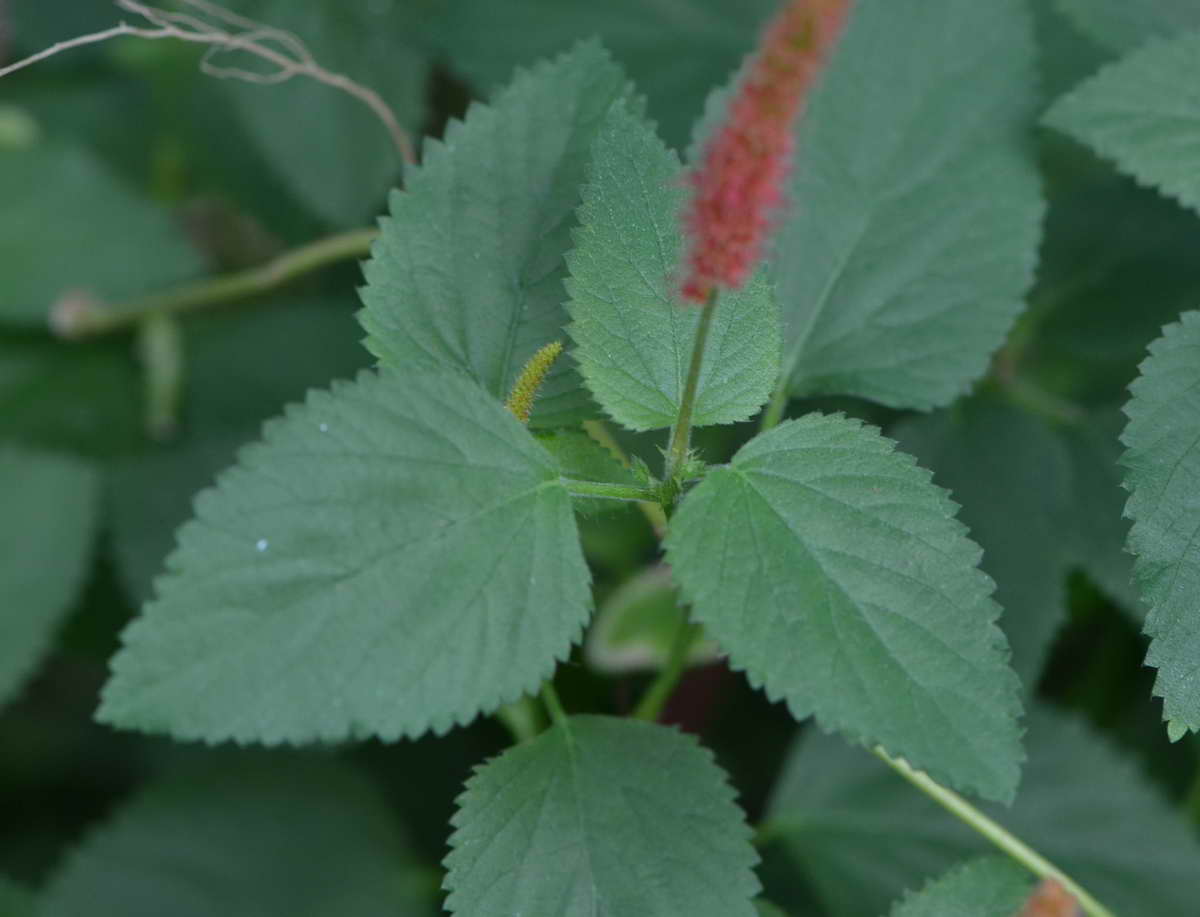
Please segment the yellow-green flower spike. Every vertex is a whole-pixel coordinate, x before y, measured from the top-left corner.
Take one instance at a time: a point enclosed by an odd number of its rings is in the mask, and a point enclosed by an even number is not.
[[[563,350],[563,340],[556,340],[538,350],[525,365],[518,377],[506,402],[506,407],[524,424],[528,423],[540,385],[551,367]]]

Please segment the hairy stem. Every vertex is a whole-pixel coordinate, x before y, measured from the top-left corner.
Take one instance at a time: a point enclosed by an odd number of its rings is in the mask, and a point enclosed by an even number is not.
[[[594,441],[614,455],[619,462],[627,469],[632,467],[630,460],[603,421],[597,420],[583,421],[583,429]],[[665,537],[667,529],[667,518],[662,506],[657,500],[641,500],[637,505],[650,524],[657,538],[661,539]]]
[[[668,483],[674,478],[686,459],[689,447],[692,419],[704,354],[710,327],[717,303],[718,294],[715,287],[702,309],[694,340],[690,363],[677,419],[672,432],[664,478]]]
[[[572,495],[597,497],[610,499],[632,501],[653,501],[658,499],[658,491],[653,488],[631,485],[612,483],[585,481],[563,478],[563,482]]]
[[[273,291],[299,277],[339,261],[364,257],[369,254],[371,244],[378,234],[375,229],[360,229],[325,238],[288,252],[258,267],[206,280],[110,307],[91,302],[81,304],[77,299],[65,300],[51,310],[50,323],[53,330],[62,337],[77,338],[109,332],[138,324],[149,315],[178,313],[239,300]]]
[[[657,721],[663,709],[673,693],[686,669],[687,657],[700,632],[700,628],[691,622],[688,609],[684,607],[682,616],[672,642],[668,657],[662,669],[651,684],[632,715],[636,718],[652,722]]]
[[[914,768],[902,759],[890,757],[881,747],[874,747],[873,753],[907,780],[951,813],[1040,878],[1052,878],[1059,882],[1076,900],[1085,913],[1091,917],[1115,917],[1112,913],[1072,879],[1030,847],[977,809],[958,794],[936,782],[925,773]]]

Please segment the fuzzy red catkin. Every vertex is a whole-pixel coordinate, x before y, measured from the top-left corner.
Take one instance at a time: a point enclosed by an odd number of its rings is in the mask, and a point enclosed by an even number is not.
[[[691,242],[680,292],[685,300],[704,304],[716,286],[735,290],[743,285],[758,262],[775,213],[783,200],[783,184],[792,162],[793,124],[803,107],[805,97],[842,28],[852,0],[791,0],[764,29],[756,56],[750,62],[729,104],[726,119],[710,137],[690,178],[694,194],[683,220]]]

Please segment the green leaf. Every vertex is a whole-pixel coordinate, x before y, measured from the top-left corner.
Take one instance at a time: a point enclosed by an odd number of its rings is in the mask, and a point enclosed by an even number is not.
[[[596,43],[588,42],[557,59],[520,73],[491,106],[472,105],[464,121],[449,124],[444,142],[428,142],[422,167],[409,171],[406,191],[392,193],[390,217],[381,221],[382,234],[365,269],[362,322],[368,333],[367,346],[389,367],[417,364],[452,367],[466,373],[502,401],[527,360],[542,346],[561,336],[565,321],[562,256],[570,244],[570,228],[592,140],[613,100],[629,95],[625,77]],[[567,424],[594,412],[571,361],[560,359],[545,380],[532,420],[539,425]]]
[[[789,917],[782,909],[764,899],[760,898],[755,900],[754,904],[759,917]]]
[[[1014,668],[1030,691],[1035,686],[1051,644],[1066,615],[1066,576],[1079,567],[1113,600],[1124,605],[1141,621],[1131,584],[1132,559],[1124,550],[1127,526],[1121,515],[1124,502],[1118,465],[1119,450],[1114,411],[1081,416],[1071,425],[1053,423],[1019,406],[999,392],[985,391],[944,412],[904,420],[890,431],[902,448],[934,471],[936,482],[950,490],[962,505],[959,516],[984,551],[981,567],[997,582],[996,599],[1004,610],[1000,623],[1012,647]]]
[[[352,226],[374,213],[401,172],[402,158],[385,125],[361,100],[301,75],[282,83],[265,87],[234,79],[223,82],[246,129],[295,193],[326,220]],[[324,0],[296,3],[291,0],[238,0],[230,7],[270,26],[290,31],[305,42],[318,64],[332,72],[346,75],[379,94],[402,126],[412,133],[423,123],[429,55],[418,48],[414,33],[421,19],[408,2],[368,4]],[[269,72],[275,68],[247,57],[215,57],[213,64]]]
[[[543,431],[536,434],[536,439],[556,460],[563,476],[578,480],[635,485],[641,483],[632,471],[621,464],[616,456],[586,433],[580,431],[559,429]],[[608,499],[574,497],[573,501],[577,512],[587,515],[618,509],[626,505],[620,501]]]
[[[1085,144],[1143,183],[1154,187],[1191,208],[1200,211],[1200,31],[1153,42],[1110,65],[1057,101],[1044,117],[1044,122]]]
[[[5,447],[0,450],[0,590],[0,705],[11,700],[48,650],[55,634],[83,585],[91,555],[98,514],[99,482],[94,470],[82,461],[64,456]]]
[[[1119,434],[1124,419],[1117,409],[1092,415],[1086,425],[1061,432],[1071,460],[1072,476],[1070,503],[1073,519],[1073,538],[1066,548],[1071,561],[1086,573],[1107,597],[1119,605],[1140,625],[1144,615],[1134,584],[1132,555],[1126,550],[1129,523],[1122,513],[1127,495],[1121,486],[1122,471],[1118,463],[1122,452]]]
[[[1007,858],[991,857],[975,860],[956,868],[939,879],[928,884],[919,892],[907,896],[891,910],[891,917],[1017,917],[1034,886],[1030,875],[1025,869]]]
[[[662,144],[649,124],[622,105],[615,105],[596,138],[573,249],[568,255],[571,324],[568,329],[577,346],[575,354],[587,385],[604,409],[626,428],[641,431],[671,426],[677,417],[701,310],[681,303],[674,289],[683,245],[680,218],[688,193],[677,157]],[[762,271],[743,291],[722,293],[709,335],[693,417],[696,426],[735,422],[752,416],[767,399],[779,371],[779,315]]]
[[[1193,917],[1200,888],[1200,844],[1183,818],[1129,762],[1078,721],[1048,710],[1036,710],[1030,714],[1026,743],[1030,754],[1013,807],[987,807],[988,814],[1071,876],[1114,912],[1133,917]],[[763,833],[811,879],[831,917],[850,917],[883,912],[905,887],[912,888],[969,856],[995,850],[870,754],[810,729],[794,749],[770,803]],[[789,902],[767,889],[777,901]]]
[[[926,409],[949,403],[985,371],[990,353],[1002,342],[1032,281],[1043,209],[1035,170],[1024,137],[1035,98],[1031,27],[1021,0],[973,3],[944,0],[865,0],[859,4],[802,121],[790,195],[793,208],[778,233],[774,263],[784,327],[783,367],[791,395],[852,394],[895,407]]]
[[[579,715],[481,766],[468,783],[453,821],[452,851],[446,859],[449,911],[476,917],[582,917],[586,915],[643,915],[647,917],[730,917],[755,914],[751,901],[760,887],[751,869],[758,859],[750,843],[751,833],[722,772],[695,739],[668,728],[633,720]]]
[[[127,450],[142,437],[141,396],[136,363],[126,340],[55,342],[38,335],[0,335],[0,425],[4,438],[50,450],[76,452],[91,456],[110,456]]]
[[[283,297],[273,302],[257,302],[252,309],[221,311],[189,319],[185,338],[188,381],[181,406],[181,430],[170,442],[143,443],[141,449],[110,464],[108,480],[112,544],[122,582],[138,604],[151,596],[151,583],[173,547],[175,530],[190,517],[194,494],[211,483],[219,471],[233,462],[238,447],[256,439],[263,421],[282,410],[286,402],[302,398],[309,386],[327,385],[334,377],[351,376],[369,357],[359,343],[360,333],[349,297],[314,300]],[[280,340],[287,340],[286,355],[275,354]]]
[[[343,766],[286,755],[240,756],[207,771],[186,772],[151,785],[73,850],[45,889],[38,917],[74,917],[88,913],[129,917],[295,917],[426,917],[432,913],[429,891],[389,815],[389,802],[371,785]]]
[[[1064,535],[1071,517],[1071,460],[1062,438],[1041,419],[995,395],[986,394],[965,400],[946,412],[906,420],[891,431],[902,448],[934,472],[936,482],[950,491],[961,505],[959,517],[983,550],[982,568],[997,582],[996,599],[1004,611],[999,622],[1012,648],[1013,666],[1028,690],[1033,690],[1051,643],[1065,617],[1068,565]]]
[[[1120,51],[1130,50],[1153,38],[1174,35],[1182,31],[1200,26],[1200,7],[1192,0],[1092,0],[1056,0],[1057,5],[1083,32],[1102,45]]]
[[[36,899],[33,893],[24,887],[0,874],[0,917],[34,917],[36,908]]]
[[[1023,349],[1020,372],[1048,390],[1075,402],[1107,408],[1123,401],[1149,343],[1161,333],[1161,328],[1200,300],[1200,222],[1194,214],[1112,170],[1072,143],[1072,155],[1052,160],[1059,176],[1048,216],[1046,241],[1040,265],[1038,286],[1031,297],[1037,332]]]
[[[668,567],[660,565],[648,568],[620,585],[599,608],[589,632],[584,651],[589,664],[600,672],[615,673],[659,669],[666,663],[675,638],[683,621],[684,613]],[[711,663],[719,657],[719,649],[713,641],[701,639],[694,641],[688,654],[688,662],[692,665]]]
[[[487,0],[448,0],[437,4],[428,26],[432,42],[445,51],[449,64],[462,75],[486,87],[497,85],[508,79],[513,67],[556,52],[582,38],[599,35],[647,97],[650,111],[669,143],[681,149],[688,137],[692,123],[700,115],[706,93],[737,67],[740,58],[753,47],[759,27],[779,8],[775,0],[673,0],[668,4],[648,4],[638,0],[608,0],[602,4],[584,0],[509,0],[501,5]]]
[[[741,449],[728,467],[715,469],[685,499],[671,522],[666,555],[694,615],[738,667],[773,699],[784,698],[797,720],[815,713],[823,728],[839,730],[856,742],[879,745],[948,782],[992,799],[1012,798],[1021,762],[1019,683],[1007,663],[1008,647],[994,622],[1000,610],[991,599],[992,581],[976,567],[981,552],[953,517],[955,506],[924,470],[870,427],[838,415],[811,414],[771,430]]]
[[[458,374],[384,372],[318,392],[265,427],[263,442],[243,449],[239,464],[196,500],[196,518],[183,527],[155,599],[125,633],[98,716],[105,722],[188,738],[300,742],[377,735],[386,739],[445,731],[535,689],[567,653],[589,615],[590,594],[570,501],[553,461],[508,411]]]
[[[57,146],[39,146],[28,150],[0,151],[0,197],[5,203],[0,219],[0,247],[7,265],[0,279],[0,322],[45,326],[51,306],[60,299],[81,295],[108,302],[129,298],[201,273],[204,264],[166,212],[128,190],[83,150]]]
[[[1146,663],[1158,669],[1153,692],[1164,699],[1164,720],[1172,721],[1177,732],[1181,725],[1200,732],[1200,697],[1196,661],[1200,653],[1200,493],[1200,312],[1187,312],[1178,323],[1166,327],[1162,337],[1150,346],[1150,354],[1131,390],[1133,397],[1125,409],[1130,421],[1121,439],[1128,448],[1122,461],[1128,470],[1124,481],[1131,495],[1125,511],[1134,521],[1128,545],[1137,558],[1135,570],[1137,588],[1149,609],[1144,627],[1151,640]]]

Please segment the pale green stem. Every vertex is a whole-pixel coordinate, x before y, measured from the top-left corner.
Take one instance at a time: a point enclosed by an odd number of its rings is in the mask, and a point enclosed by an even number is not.
[[[788,376],[781,376],[760,422],[760,432],[765,432],[773,428],[782,420],[789,399],[788,390]]]
[[[532,697],[527,695],[512,703],[505,705],[496,711],[496,717],[508,730],[517,744],[533,738],[540,732],[544,724],[541,708]]]
[[[947,810],[1040,878],[1053,878],[1074,897],[1085,913],[1091,917],[1114,917],[1113,913],[1097,901],[1072,879],[1037,852],[977,809],[955,792],[943,786],[921,771],[914,768],[902,759],[890,757],[881,747],[874,747],[873,753],[907,780]]]
[[[664,480],[670,482],[685,462],[689,448],[692,420],[704,353],[713,316],[717,303],[718,293],[715,287],[702,309],[694,340],[689,368],[676,422],[671,435]]]
[[[687,608],[685,607],[671,646],[668,657],[662,669],[647,690],[633,713],[635,718],[652,722],[657,721],[664,707],[677,686],[686,668],[688,655],[700,631],[699,627],[691,623]]]
[[[152,313],[141,320],[137,327],[137,350],[144,374],[146,433],[154,440],[166,440],[173,436],[178,427],[180,402],[183,385],[184,359],[182,339],[178,323],[173,316],[161,313]]]
[[[555,726],[567,729],[569,725],[569,718],[551,681],[547,680],[541,688],[541,696],[550,718]]]
[[[367,256],[378,231],[373,229],[359,229],[322,239],[283,254],[258,267],[202,281],[121,304],[110,306],[91,304],[82,309],[76,301],[51,312],[51,326],[61,337],[75,338],[104,333],[134,325],[151,314],[173,314],[226,303],[270,292],[301,276],[340,261]]]
[[[654,488],[632,485],[613,483],[585,481],[563,478],[562,481],[572,495],[597,497],[617,500],[638,501],[653,501],[658,499],[658,491]]]
[[[596,442],[615,456],[618,461],[626,468],[632,468],[632,463],[603,421],[597,420],[583,421],[584,431]],[[659,540],[666,536],[667,518],[661,504],[655,499],[638,501],[638,507],[650,524]]]

